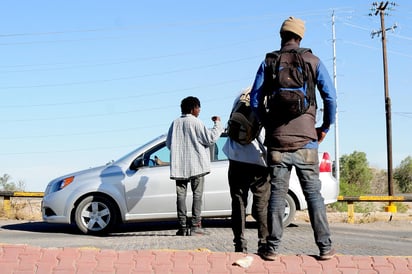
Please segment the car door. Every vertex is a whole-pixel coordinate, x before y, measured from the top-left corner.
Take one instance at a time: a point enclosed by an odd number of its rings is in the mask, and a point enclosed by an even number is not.
[[[126,172],[131,174],[125,178],[125,194],[128,213],[126,215],[126,220],[132,220],[167,219],[176,218],[176,198],[175,181],[170,179],[170,167],[168,161],[170,158],[170,152],[164,142],[149,149],[144,153],[138,157],[142,160],[142,165],[136,172]],[[211,146],[211,173],[205,176],[205,183],[203,196],[202,215],[206,217],[231,216],[231,201],[228,182],[227,179],[228,161],[222,149],[227,137],[222,136],[216,144]],[[189,217],[191,215],[192,193],[189,185],[188,189],[186,203]]]
[[[205,176],[204,199],[204,207],[202,211],[203,216],[231,216],[231,200],[228,179],[228,168],[229,162],[222,149],[227,139],[227,135],[222,135],[218,140],[215,145],[211,146],[211,173]]]
[[[170,219],[176,217],[176,199],[175,182],[170,179],[170,169],[168,162],[170,153],[164,143],[162,143],[150,149],[138,156],[142,165],[136,171],[127,172],[131,174],[125,178],[125,193],[127,209],[126,220]],[[156,157],[164,164],[160,165],[156,164]]]

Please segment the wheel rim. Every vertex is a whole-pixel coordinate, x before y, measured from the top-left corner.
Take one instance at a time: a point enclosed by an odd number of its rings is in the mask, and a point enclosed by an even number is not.
[[[286,200],[285,212],[284,214],[283,221],[286,221],[290,214],[290,206],[288,201]]]
[[[110,221],[111,217],[110,211],[106,204],[99,202],[89,202],[83,209],[81,213],[81,220],[84,226],[89,230],[94,231],[98,231],[102,230],[106,227],[107,227]]]

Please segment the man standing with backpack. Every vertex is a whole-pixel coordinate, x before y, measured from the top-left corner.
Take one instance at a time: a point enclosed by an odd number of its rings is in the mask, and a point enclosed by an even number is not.
[[[283,22],[280,30],[281,42],[281,50],[267,54],[265,60],[260,66],[255,78],[251,93],[251,105],[266,130],[265,143],[268,151],[267,160],[270,168],[271,184],[271,191],[268,210],[268,219],[269,235],[267,239],[267,250],[258,253],[264,260],[275,260],[283,233],[283,227],[282,222],[285,210],[285,199],[289,186],[290,172],[294,166],[308,205],[308,210],[316,244],[319,249],[319,259],[324,260],[331,259],[335,254],[330,237],[330,233],[324,200],[320,193],[321,183],[319,175],[318,144],[325,138],[330,126],[335,121],[336,103],[336,92],[329,75],[323,63],[308,49],[302,50],[299,45],[304,35],[305,27],[304,23],[301,19],[290,17]],[[323,124],[316,129],[316,105],[315,85],[318,89],[323,102]]]
[[[250,107],[250,93],[251,87],[245,90],[236,98],[228,124],[228,137],[223,150],[229,160],[228,179],[231,197],[231,206],[232,210],[231,219],[232,223],[233,241],[235,248],[235,252],[240,252],[247,253],[247,241],[245,237],[246,215],[246,208],[248,204],[249,190],[253,193],[252,215],[257,222],[258,228],[258,252],[264,251],[266,247],[266,239],[268,235],[267,218],[267,210],[270,186],[268,179],[269,175],[266,163],[266,149],[263,144],[264,137],[264,133],[256,118],[252,118],[251,115],[255,116]],[[236,120],[239,115],[245,118]],[[251,133],[245,135],[245,132]]]

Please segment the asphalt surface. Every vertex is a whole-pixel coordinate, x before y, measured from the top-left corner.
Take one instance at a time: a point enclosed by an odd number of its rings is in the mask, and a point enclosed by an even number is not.
[[[185,237],[175,236],[177,226],[176,222],[165,222],[130,224],[120,226],[115,232],[103,237],[83,235],[72,225],[49,224],[38,221],[33,222],[10,220],[0,220],[0,273],[7,273],[163,273],[377,273],[412,273],[412,222],[408,220],[397,220],[360,224],[330,223],[334,247],[338,253],[332,260],[322,261],[317,259],[318,252],[313,240],[313,234],[309,223],[300,220],[285,229],[279,257],[274,261],[265,261],[255,254],[257,247],[257,230],[254,222],[249,222],[246,234],[249,244],[249,254],[233,253],[232,236],[229,220],[204,220],[204,224],[210,235]],[[242,267],[242,261],[250,264]]]
[[[204,220],[204,226],[210,235],[185,237],[174,236],[178,225],[174,222],[155,222],[128,224],[119,226],[115,232],[103,237],[84,235],[79,232],[75,226],[45,223],[41,221],[32,222],[11,220],[0,220],[0,243],[11,244],[27,244],[44,248],[77,247],[75,248],[87,247],[117,250],[208,250],[214,252],[230,252],[234,250],[232,242],[232,232],[230,226],[230,220],[218,219],[212,220]],[[340,254],[353,255],[382,256],[412,256],[412,220],[395,220],[360,224],[330,223],[333,245]],[[312,230],[309,223],[304,221],[296,221],[284,230],[284,234],[279,253],[284,254],[299,254],[316,255],[318,251],[314,243]],[[255,222],[248,222],[246,233],[249,254],[257,252],[257,231]]]

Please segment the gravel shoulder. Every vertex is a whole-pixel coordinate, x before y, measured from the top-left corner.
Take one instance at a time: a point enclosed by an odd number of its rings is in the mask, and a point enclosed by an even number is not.
[[[401,221],[412,222],[412,202],[404,202],[408,210],[404,213],[393,213],[383,212],[383,207],[388,203],[374,202],[375,203],[370,203],[373,211],[365,213],[355,213],[355,223],[373,223],[378,222]],[[12,205],[12,211],[10,216],[5,216],[4,212],[0,212],[0,218],[5,219],[35,221],[42,221],[41,210],[41,198],[19,198],[14,201]],[[327,214],[330,223],[347,223],[348,217],[348,212],[333,212],[329,211]],[[295,221],[309,222],[309,218],[307,210],[296,212]],[[252,220],[252,217],[248,217]]]

